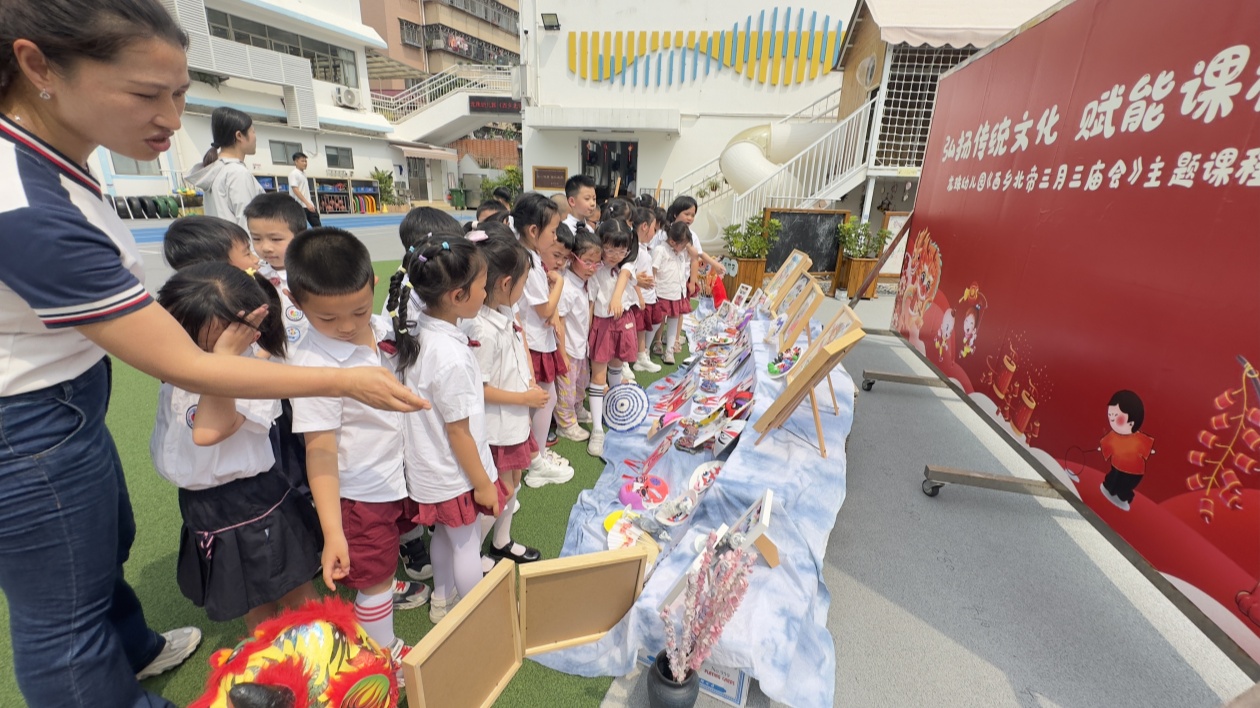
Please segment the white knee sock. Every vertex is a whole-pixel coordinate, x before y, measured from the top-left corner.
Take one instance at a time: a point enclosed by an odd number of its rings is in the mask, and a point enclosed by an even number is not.
[[[479,539],[481,534],[479,524],[470,524],[465,526],[445,529],[452,553],[455,587],[461,597],[466,597],[483,577]]]
[[[381,594],[369,595],[361,591],[357,595],[354,604],[355,617],[358,622],[372,639],[380,646],[387,649],[392,645],[395,640],[392,617],[393,613],[393,595],[392,587]]]
[[[618,366],[614,369],[610,363],[608,371],[608,383],[609,387],[620,385],[623,379],[623,370],[622,366]]]
[[[675,317],[667,318],[667,325],[665,351],[667,354],[671,353],[676,343],[679,329],[679,318]]]
[[[592,418],[592,432],[596,431],[603,432],[602,421],[604,397],[604,387],[595,384],[588,387],[587,392],[589,399],[589,408]]]
[[[651,329],[648,334],[647,339],[649,349],[651,345],[654,341],[655,342],[659,331],[664,323],[664,321],[651,325]]]
[[[556,404],[555,381],[538,385],[550,395],[547,404],[541,408],[532,410],[531,428],[536,442],[541,450],[546,448],[547,438]]]
[[[515,492],[506,501],[499,517],[493,521],[494,534],[492,542],[495,548],[507,550],[513,544],[511,536],[511,528],[513,516],[513,501],[515,497]],[[516,547],[509,549],[517,553],[525,549]]]

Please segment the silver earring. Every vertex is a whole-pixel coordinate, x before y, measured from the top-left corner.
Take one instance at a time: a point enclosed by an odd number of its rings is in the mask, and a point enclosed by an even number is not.
[[[51,100],[51,95],[47,89],[48,88],[42,88],[39,94],[39,97],[44,100]]]

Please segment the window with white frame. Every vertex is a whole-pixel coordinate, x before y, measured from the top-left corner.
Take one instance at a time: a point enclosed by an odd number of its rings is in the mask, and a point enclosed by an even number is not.
[[[241,43],[295,56],[305,57],[311,61],[313,78],[354,88],[359,86],[357,59],[354,51],[234,15],[207,8],[206,13],[211,35]]]
[[[269,141],[271,156],[273,164],[294,165],[293,154],[303,151],[301,143],[296,143],[273,140]]]
[[[351,148],[341,147],[325,146],[324,152],[328,168],[347,169],[353,169],[353,156]]]
[[[140,161],[112,152],[111,157],[114,173],[118,175],[135,176],[161,176],[161,169],[158,161]]]

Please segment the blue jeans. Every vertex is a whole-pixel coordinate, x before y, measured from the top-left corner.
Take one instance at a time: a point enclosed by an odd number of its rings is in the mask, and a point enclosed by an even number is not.
[[[171,703],[140,688],[134,674],[158,655],[166,641],[147,626],[138,598],[124,579],[122,569],[135,536],[135,524],[119,457],[104,421],[110,386],[109,360],[104,359],[78,378],[34,392],[0,398],[0,588],[8,600],[16,678],[29,706],[174,707]]]

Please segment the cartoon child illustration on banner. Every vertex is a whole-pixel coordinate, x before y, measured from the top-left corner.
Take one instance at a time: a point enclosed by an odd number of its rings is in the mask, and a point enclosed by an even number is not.
[[[1122,390],[1115,393],[1108,402],[1107,415],[1111,430],[1101,439],[1099,449],[1111,467],[1100,487],[1104,497],[1121,510],[1128,511],[1136,489],[1145,475],[1147,461],[1154,452],[1154,439],[1140,431],[1144,421],[1144,406],[1141,398],[1134,391]]]
[[[959,312],[962,319],[962,336],[961,347],[958,354],[960,358],[966,358],[975,353],[980,323],[983,315],[988,306],[987,300],[981,292],[978,283],[973,282],[963,294],[960,300]]]

